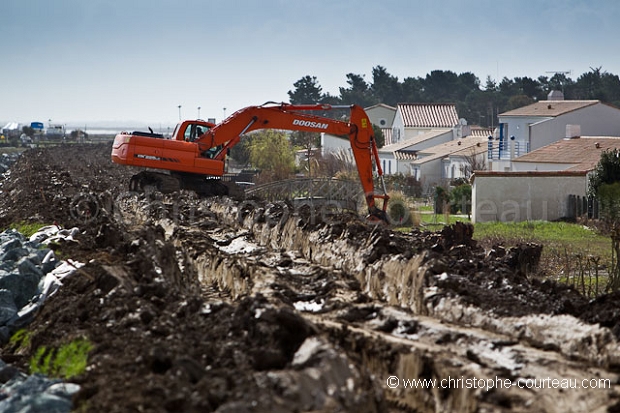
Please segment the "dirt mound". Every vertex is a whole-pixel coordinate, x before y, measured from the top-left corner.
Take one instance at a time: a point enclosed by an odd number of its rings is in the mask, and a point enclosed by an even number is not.
[[[99,200],[107,195],[114,196],[127,188],[132,172],[128,168],[124,168],[112,163],[110,159],[111,147],[110,143],[86,146],[68,145],[42,149],[31,149],[23,153],[19,160],[12,166],[9,180],[3,184],[0,202],[0,227],[6,227],[12,223],[27,221],[52,223],[56,221],[68,227],[81,226],[103,212],[98,209],[107,206]]]
[[[24,220],[81,228],[77,242],[54,246],[57,253],[87,263],[64,281],[64,286],[48,300],[30,328],[32,334],[29,348],[6,345],[2,356],[22,368],[40,345],[53,346],[84,335],[94,343],[87,371],[75,380],[82,386],[74,401],[76,409],[113,412],[142,411],[156,412],[327,411],[391,412],[402,411],[604,411],[618,403],[617,368],[620,364],[618,345],[620,302],[612,295],[591,302],[569,288],[531,278],[542,249],[537,245],[522,245],[508,250],[498,246],[486,252],[472,239],[472,226],[458,223],[435,234],[416,230],[402,234],[383,227],[369,226],[356,217],[320,214],[281,203],[267,204],[257,200],[235,201],[224,198],[201,199],[189,192],[137,194],[125,191],[135,170],[110,163],[110,145],[89,145],[30,150],[14,165],[0,197],[0,227]],[[543,377],[609,377],[611,390],[519,388],[517,380]],[[512,380],[515,386],[482,390],[478,387],[406,388],[404,379],[442,379],[449,377]]]

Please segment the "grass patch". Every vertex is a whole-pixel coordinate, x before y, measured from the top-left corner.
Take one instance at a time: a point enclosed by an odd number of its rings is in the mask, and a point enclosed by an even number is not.
[[[506,247],[514,246],[520,243],[532,242],[542,244],[543,248],[538,271],[538,276],[551,277],[557,281],[576,286],[582,293],[590,295],[602,292],[607,281],[606,270],[611,267],[612,255],[610,238],[582,225],[562,222],[530,221],[531,222],[508,223],[491,222],[475,224],[474,237],[480,245],[488,249],[495,244],[500,244]]]
[[[567,253],[579,253],[583,255],[596,255],[606,259],[611,259],[611,242],[609,237],[601,235],[594,230],[582,225],[562,222],[530,221],[531,222],[508,223],[491,222],[475,224],[474,238],[485,245],[489,245],[493,243],[501,243],[506,246],[513,246],[519,243],[530,242],[542,243],[544,245],[543,252],[551,251],[555,254],[559,253],[563,256]]]
[[[31,334],[28,330],[24,329],[20,329],[14,333],[11,337],[8,344],[15,348],[20,349],[24,349],[30,346]]]
[[[611,241],[610,236],[602,235],[596,230],[583,225],[563,222],[528,221],[515,223],[490,222],[474,224],[474,237],[480,246],[488,250],[497,244],[507,248],[526,243],[535,243],[544,245],[536,276],[553,279],[562,283],[574,286],[579,291],[588,296],[595,296],[608,290],[609,272],[613,267]],[[446,223],[446,216],[439,214],[420,213],[421,228],[432,231],[440,231]],[[449,215],[447,224],[453,224],[458,221],[471,222],[466,216]],[[410,227],[395,228],[403,232],[410,232]]]
[[[8,146],[4,147],[0,147],[0,154],[5,154],[20,153],[28,149],[26,148],[21,148],[15,147]]]
[[[411,213],[413,216],[413,226],[420,227],[421,230],[436,231],[442,230],[444,226],[453,224],[456,222],[461,222],[470,223],[471,219],[463,215],[453,215],[437,214],[416,210],[412,210]],[[411,225],[407,225],[403,226],[398,226],[393,229],[402,232],[407,232],[411,231],[412,227]]]
[[[88,359],[88,353],[93,349],[93,345],[86,339],[79,338],[56,349],[50,348],[43,346],[39,347],[30,361],[30,374],[38,373],[50,377],[57,377],[65,379],[69,379],[84,372],[86,368]]]
[[[45,224],[33,222],[29,222],[21,221],[22,222],[11,224],[9,229],[15,229],[27,238],[28,238],[37,232],[43,227],[49,224]]]

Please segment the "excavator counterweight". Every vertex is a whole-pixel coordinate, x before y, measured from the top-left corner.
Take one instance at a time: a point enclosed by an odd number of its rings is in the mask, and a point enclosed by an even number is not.
[[[335,106],[323,104],[307,105],[294,105],[282,103],[246,107],[234,113],[219,124],[198,120],[186,120],[178,124],[171,138],[167,139],[161,134],[138,132],[122,132],[115,137],[111,156],[113,162],[125,165],[169,171],[168,173],[143,171],[132,180],[132,189],[140,189],[152,185],[163,191],[169,189],[191,189],[203,194],[221,195],[227,193],[227,187],[219,179],[225,174],[225,159],[231,148],[238,144],[246,133],[261,129],[273,129],[328,133],[348,136],[371,220],[388,222],[386,212],[389,197],[386,192],[372,125],[365,111],[359,105]],[[350,109],[350,117],[348,122],[316,115],[311,112],[322,112],[345,108]],[[382,183],[381,193],[375,193],[374,169]],[[377,204],[376,199],[383,199],[381,209]]]

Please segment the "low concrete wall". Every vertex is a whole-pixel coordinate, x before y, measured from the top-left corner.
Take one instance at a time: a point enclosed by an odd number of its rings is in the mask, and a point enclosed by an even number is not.
[[[517,222],[533,220],[553,221],[567,216],[568,210],[568,196],[572,194],[585,196],[587,185],[587,176],[586,172],[493,172],[475,172],[472,190],[472,222],[489,222],[493,221],[510,222]]]

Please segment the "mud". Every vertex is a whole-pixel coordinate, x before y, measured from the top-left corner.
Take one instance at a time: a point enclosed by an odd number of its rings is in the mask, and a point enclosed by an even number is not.
[[[356,217],[293,207],[285,203],[267,204],[257,200],[236,201],[226,198],[200,198],[186,190],[173,194],[125,192],[134,170],[111,164],[109,145],[84,145],[27,151],[13,167],[0,195],[0,227],[26,220],[81,228],[77,242],[55,245],[57,253],[85,263],[47,303],[29,327],[33,334],[29,348],[3,347],[2,358],[23,369],[39,345],[53,346],[84,335],[95,344],[86,372],[74,380],[83,387],[73,400],[77,411],[135,412],[236,412],[345,411],[368,412],[495,412],[600,412],[620,410],[618,375],[620,363],[620,303],[616,294],[590,301],[570,288],[534,277],[542,246],[532,245],[484,250],[472,238],[472,226],[457,224],[436,233],[413,230],[408,234],[368,225]],[[436,388],[409,388],[414,379],[436,380]],[[582,380],[602,379],[605,388],[583,388]],[[565,380],[579,388],[553,388],[551,379]],[[549,379],[545,388],[535,387],[535,380]]]

